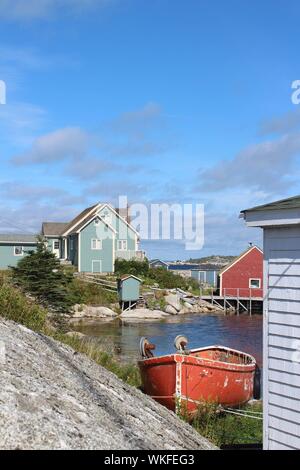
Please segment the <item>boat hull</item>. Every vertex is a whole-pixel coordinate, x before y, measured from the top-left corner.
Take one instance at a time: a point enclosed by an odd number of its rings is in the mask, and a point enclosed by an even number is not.
[[[217,347],[203,348],[191,351],[189,355],[177,354],[151,358],[139,361],[139,365],[144,391],[161,404],[174,411],[183,409],[190,413],[196,411],[202,402],[209,402],[232,407],[241,405],[249,401],[253,396],[254,377],[256,365],[253,357],[237,351],[215,346]],[[222,360],[222,353],[226,360]]]

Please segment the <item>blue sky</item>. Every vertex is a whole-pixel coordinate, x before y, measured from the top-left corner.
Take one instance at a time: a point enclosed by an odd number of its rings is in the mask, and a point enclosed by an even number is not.
[[[7,85],[7,105],[0,105],[0,230],[37,231],[43,220],[69,221],[79,210],[98,201],[115,202],[119,194],[128,196],[130,203],[205,203],[205,243],[202,251],[186,252],[182,242],[144,241],[143,246],[151,257],[183,259],[211,254],[238,254],[250,241],[261,244],[261,231],[246,228],[238,216],[241,209],[299,193],[300,107],[291,102],[291,83],[300,78],[299,55],[299,2],[291,0],[287,6],[285,1],[228,0],[224,1],[188,0],[0,0],[0,77]]]

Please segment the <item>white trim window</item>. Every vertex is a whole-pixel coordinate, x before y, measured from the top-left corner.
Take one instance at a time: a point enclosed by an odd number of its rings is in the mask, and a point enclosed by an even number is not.
[[[23,247],[21,246],[15,246],[14,249],[14,256],[23,256]]]
[[[54,241],[54,250],[59,250],[60,248],[60,242],[58,241]]]
[[[262,288],[261,287],[261,279],[257,278],[250,278],[249,281],[249,288],[258,289]]]
[[[118,251],[127,251],[128,247],[127,249],[128,244],[127,246],[127,240],[118,240]]]
[[[101,250],[102,248],[102,240],[96,239],[91,239],[91,249],[94,250]]]

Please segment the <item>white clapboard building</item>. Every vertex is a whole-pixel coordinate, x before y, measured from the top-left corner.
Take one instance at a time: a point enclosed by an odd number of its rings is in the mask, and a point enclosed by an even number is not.
[[[295,197],[244,210],[240,213],[249,227],[262,227],[264,232],[264,340],[263,381],[264,421],[264,449],[300,449],[300,196]]]

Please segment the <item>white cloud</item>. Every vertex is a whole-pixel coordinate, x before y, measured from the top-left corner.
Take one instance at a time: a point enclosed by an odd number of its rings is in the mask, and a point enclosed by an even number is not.
[[[242,151],[232,159],[220,161],[211,168],[200,172],[196,187],[196,189],[205,192],[220,191],[226,189],[245,187],[272,193],[284,190],[289,185],[295,183],[293,171],[300,152],[300,133],[296,133],[287,135],[275,140],[271,140],[250,146]]]
[[[66,159],[77,159],[83,157],[87,151],[89,139],[89,135],[78,127],[69,127],[67,128],[61,129],[37,138],[33,143],[29,150],[13,157],[12,162],[18,165],[33,163],[44,164],[62,161]]]
[[[259,133],[262,136],[270,134],[283,134],[288,133],[300,127],[300,111],[298,107],[295,110],[287,112],[281,116],[270,119],[266,119],[260,124]]]

